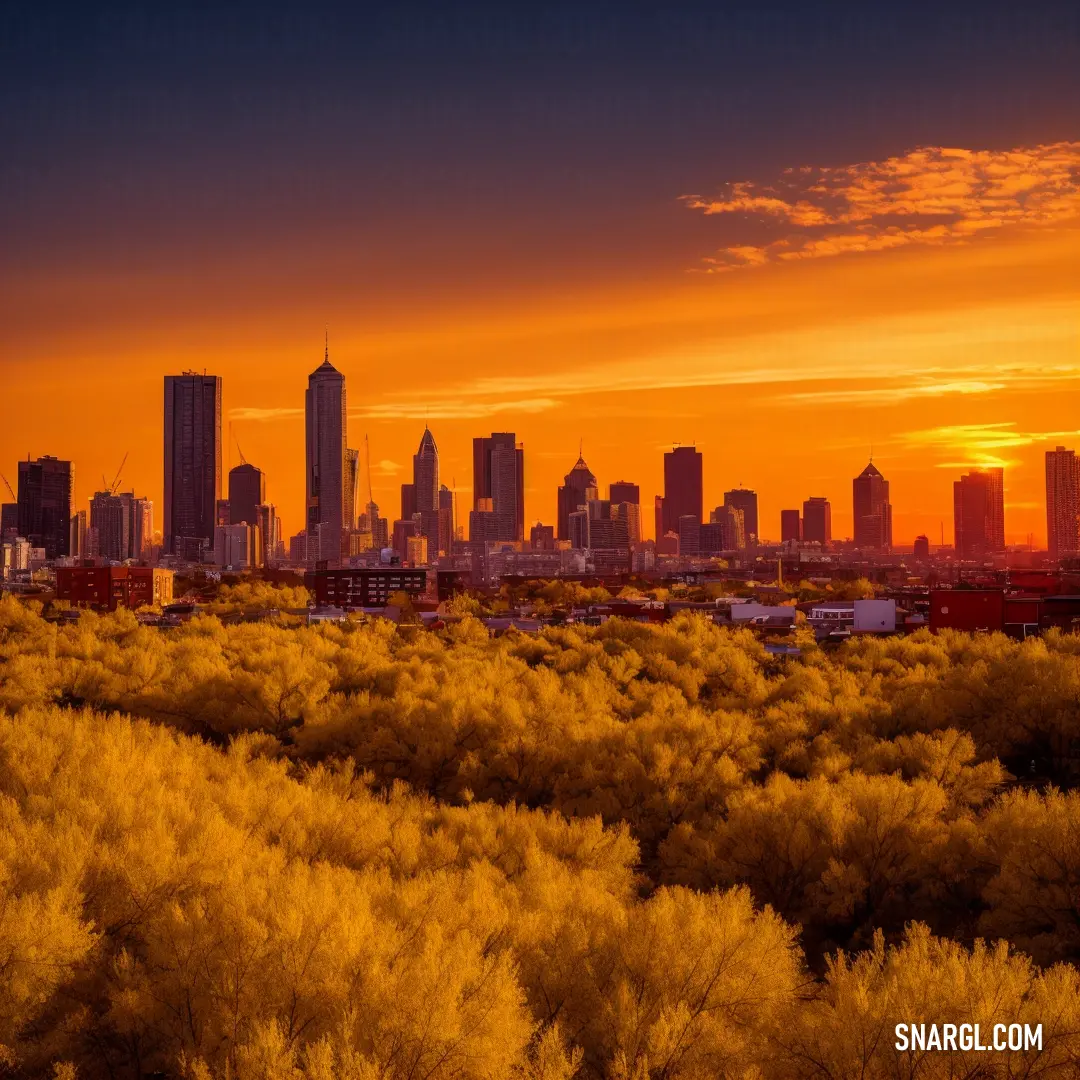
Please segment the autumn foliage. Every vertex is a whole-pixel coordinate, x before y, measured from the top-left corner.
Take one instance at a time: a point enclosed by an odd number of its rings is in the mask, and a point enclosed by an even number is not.
[[[1080,639],[1054,635],[1020,644],[994,635],[855,639],[834,653],[775,659],[753,637],[686,616],[660,627],[622,621],[493,638],[469,616],[439,632],[401,634],[388,622],[302,627],[272,622],[226,625],[211,616],[162,632],[123,612],[54,624],[15,602],[0,602],[0,1071],[21,1076],[404,1080],[662,1080],[1080,1075],[1080,792],[1069,791],[1074,750],[1080,754]],[[1043,1024],[1042,1052],[896,1052],[892,1026],[917,1021]]]

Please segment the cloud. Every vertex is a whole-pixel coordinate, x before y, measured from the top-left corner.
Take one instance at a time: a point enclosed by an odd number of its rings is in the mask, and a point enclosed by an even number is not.
[[[300,417],[304,416],[304,409],[299,407],[262,408],[256,407],[236,407],[229,410],[228,416],[230,420],[238,420],[264,422]]]
[[[1017,463],[1015,459],[1003,458],[999,452],[1040,443],[1048,444],[1078,438],[1080,430],[1035,432],[1019,430],[1013,420],[991,423],[941,426],[902,433],[898,439],[909,448],[926,448],[960,456],[957,460],[938,461],[937,468],[959,469],[971,467],[1008,467]]]
[[[469,419],[480,419],[503,413],[524,413],[533,414],[547,411],[558,407],[554,399],[545,397],[506,401],[486,401],[461,398],[422,400],[418,399],[413,401],[399,401],[373,405],[350,411],[350,416],[361,418],[378,419],[452,420]]]
[[[788,168],[773,184],[741,181],[730,184],[716,197],[683,195],[684,205],[710,216],[731,215],[757,222],[760,242],[731,244],[704,261],[708,272],[719,272],[769,263],[890,249],[914,244],[935,245],[966,243],[978,235],[1012,225],[1047,226],[1080,216],[1080,142],[1061,142],[1005,151],[926,147],[880,161],[833,167]]]
[[[403,466],[389,459],[383,459],[372,465],[372,470],[375,474],[386,477],[390,477],[394,476],[402,471]]]
[[[811,402],[823,404],[862,404],[870,406],[896,403],[909,400],[958,394],[962,395],[990,393],[1006,389],[1008,384],[1001,381],[988,381],[981,379],[970,379],[908,385],[880,386],[861,389],[837,389],[797,392],[779,396],[778,400],[794,402]]]

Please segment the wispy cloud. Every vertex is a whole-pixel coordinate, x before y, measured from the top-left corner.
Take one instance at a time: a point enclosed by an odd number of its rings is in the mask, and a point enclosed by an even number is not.
[[[417,395],[415,399],[373,404],[350,411],[349,415],[360,418],[379,419],[451,420],[468,419],[480,419],[503,413],[533,414],[547,411],[557,407],[557,401],[549,397],[490,401],[461,398],[434,398],[429,394],[425,396]]]
[[[298,407],[264,408],[258,407],[236,407],[229,410],[228,416],[230,420],[265,422],[302,417],[305,409]]]
[[[383,477],[393,477],[402,471],[403,466],[389,459],[383,459],[371,465],[373,473]]]
[[[835,167],[803,167],[787,169],[773,184],[744,181],[728,184],[717,196],[683,195],[684,204],[707,215],[734,215],[754,221],[768,235],[759,242],[731,244],[705,261],[712,273],[775,262],[882,250],[914,244],[935,245],[962,243],[1009,225],[1047,226],[1080,216],[1080,142],[1062,142],[1004,151],[927,147],[882,160]]]
[[[971,467],[1008,466],[1016,464],[1016,460],[1002,456],[1002,452],[1041,443],[1048,444],[1080,436],[1080,430],[1035,432],[1020,430],[1012,420],[992,423],[941,426],[902,433],[898,439],[908,448],[929,449],[952,455],[953,459],[938,462],[936,467],[952,469]]]
[[[878,386],[859,389],[832,389],[796,392],[777,396],[778,400],[826,404],[883,405],[916,399],[954,395],[986,394],[1006,389],[1008,384],[1000,381],[993,382],[979,379],[930,382],[909,385]]]

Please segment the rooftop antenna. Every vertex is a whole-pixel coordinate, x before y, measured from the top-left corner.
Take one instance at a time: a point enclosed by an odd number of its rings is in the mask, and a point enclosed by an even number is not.
[[[328,351],[328,325],[324,331],[325,336],[324,357],[324,362],[329,362]]]

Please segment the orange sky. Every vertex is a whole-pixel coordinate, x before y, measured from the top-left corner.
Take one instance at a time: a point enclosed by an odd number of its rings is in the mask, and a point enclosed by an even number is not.
[[[526,446],[527,520],[554,521],[557,486],[576,458],[579,437],[603,489],[616,478],[639,482],[647,534],[652,531],[651,497],[662,490],[662,451],[674,442],[695,442],[704,454],[706,508],[720,503],[724,489],[741,483],[759,491],[763,535],[777,537],[780,511],[816,494],[832,499],[834,536],[851,535],[851,482],[870,454],[891,483],[896,542],[908,543],[919,531],[951,543],[951,482],[969,464],[1005,465],[1007,541],[1045,541],[1042,453],[1055,445],[1080,446],[1080,236],[1073,191],[1025,204],[1014,197],[1032,168],[1023,161],[1004,177],[992,160],[977,183],[956,177],[952,160],[906,184],[907,215],[950,199],[951,232],[928,236],[866,223],[875,213],[895,217],[892,174],[911,172],[910,158],[891,159],[889,187],[850,167],[841,183],[876,191],[872,212],[833,218],[808,241],[793,237],[729,246],[678,273],[664,265],[649,281],[639,270],[598,280],[568,270],[562,281],[463,258],[461,280],[425,285],[421,295],[401,291],[400,275],[384,289],[357,291],[344,266],[325,259],[320,277],[257,259],[136,274],[74,265],[68,274],[30,273],[15,281],[6,299],[0,468],[13,481],[19,456],[51,453],[74,460],[80,508],[130,450],[123,483],[161,503],[161,376],[193,367],[223,376],[226,418],[248,459],[268,472],[268,489],[291,533],[300,525],[303,494],[303,394],[307,375],[321,360],[323,323],[330,327],[331,358],[347,377],[352,446],[371,436],[375,500],[392,520],[426,419],[439,443],[444,483],[456,480],[464,512],[469,508],[472,435],[513,429]],[[798,228],[823,224],[802,193],[763,209]],[[700,200],[703,227],[712,214],[753,210],[762,197],[743,187],[739,206]],[[235,441],[226,452],[225,466],[238,463]]]

